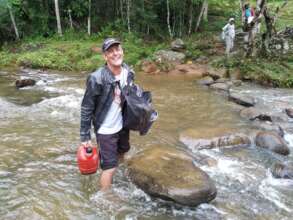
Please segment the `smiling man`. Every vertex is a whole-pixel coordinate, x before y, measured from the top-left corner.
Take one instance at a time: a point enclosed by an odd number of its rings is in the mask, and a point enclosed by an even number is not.
[[[104,41],[102,46],[103,56],[106,62],[105,65],[89,75],[87,82],[86,89],[81,106],[81,119],[80,136],[82,145],[91,145],[91,124],[93,124],[97,142],[100,150],[100,163],[102,171],[100,179],[101,190],[106,190],[111,187],[113,176],[118,165],[118,158],[130,149],[129,138],[129,130],[123,128],[122,110],[124,102],[120,88],[123,88],[127,82],[132,82],[134,79],[134,73],[127,65],[123,63],[123,59],[124,53],[120,41],[113,38],[109,38]]]

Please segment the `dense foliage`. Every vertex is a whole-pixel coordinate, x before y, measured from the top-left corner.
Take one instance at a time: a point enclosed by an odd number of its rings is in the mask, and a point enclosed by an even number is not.
[[[76,31],[81,32],[87,32],[88,20],[90,18],[91,24],[90,29],[92,34],[93,33],[116,30],[140,33],[146,36],[159,37],[161,38],[173,36],[182,36],[194,32],[196,27],[198,18],[204,2],[214,6],[213,13],[217,13],[218,6],[223,5],[219,8],[231,7],[240,4],[236,1],[232,0],[223,0],[219,1],[213,0],[73,0],[41,0],[37,1],[23,0],[0,0],[0,38],[1,42],[15,39],[15,32],[12,24],[10,12],[15,17],[15,23],[21,38],[32,36],[51,36],[57,32],[56,17],[55,7],[57,2],[59,9],[62,31],[72,28]]]
[[[293,87],[293,64],[292,53],[287,53],[280,56],[263,56],[259,54],[253,58],[246,59],[241,54],[241,43],[237,43],[237,55],[233,56],[228,66],[223,55],[218,57],[214,52],[219,45],[219,33],[230,16],[235,16],[237,31],[241,31],[241,6],[248,1],[255,9],[257,0],[145,0],[18,0],[0,0],[0,68],[24,66],[34,68],[55,69],[68,71],[91,71],[104,62],[98,50],[104,37],[115,36],[121,38],[126,52],[126,62],[132,65],[137,65],[144,59],[152,59],[153,53],[159,49],[168,47],[172,38],[181,37],[187,45],[185,53],[188,61],[204,56],[217,66],[230,68],[231,72],[239,70],[243,77],[275,86],[288,87]],[[272,17],[278,7],[280,7],[285,1],[289,2],[277,16],[276,30],[280,31],[287,26],[293,26],[293,1],[282,0],[261,0],[267,2]],[[262,30],[255,39],[260,41],[266,27],[262,18]],[[58,9],[60,15],[58,19],[56,11]],[[266,68],[273,63],[274,68]]]

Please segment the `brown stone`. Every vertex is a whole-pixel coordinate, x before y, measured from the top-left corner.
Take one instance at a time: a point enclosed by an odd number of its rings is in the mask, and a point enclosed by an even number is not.
[[[142,63],[142,67],[141,68],[143,72],[148,73],[158,73],[159,71],[158,67],[157,66],[154,62],[149,61],[145,61]]]
[[[196,206],[200,204],[209,202],[216,197],[217,191],[213,182],[207,174],[199,168],[194,165],[192,157],[183,151],[171,147],[155,146],[141,152],[128,161],[127,170],[128,175],[135,184],[144,191],[152,196],[166,200],[170,200],[180,204],[191,206]]]
[[[204,129],[206,130],[198,129],[189,129],[185,131],[180,134],[180,141],[193,150],[209,149],[214,148],[242,146],[249,146],[251,143],[250,139],[245,134],[237,133],[236,133],[229,129],[221,128],[214,129],[210,128],[212,129]]]
[[[203,76],[207,69],[205,65],[195,64],[179,64],[181,65],[176,65],[172,70],[168,72],[168,74],[173,75],[192,75],[197,77],[200,78]]]
[[[256,145],[256,146],[264,148],[279,154],[286,155],[287,155],[291,152],[290,151],[286,143],[281,136],[280,136],[274,132],[262,131],[256,135],[255,141]]]
[[[36,84],[36,81],[32,79],[20,79],[22,80],[17,80],[15,83],[16,87],[19,88],[30,86],[32,86]]]

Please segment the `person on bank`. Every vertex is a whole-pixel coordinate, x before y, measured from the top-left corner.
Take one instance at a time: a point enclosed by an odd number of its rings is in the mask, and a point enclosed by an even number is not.
[[[228,57],[230,53],[234,46],[235,30],[235,24],[234,26],[235,21],[234,18],[230,18],[227,24],[223,27],[222,32],[224,42],[225,41],[226,50],[226,54]]]
[[[118,158],[131,149],[130,148],[129,139],[129,130],[124,128],[123,127],[122,108],[125,101],[120,90],[126,85],[126,82],[134,82],[134,73],[123,61],[124,51],[119,40],[112,38],[107,38],[103,43],[102,47],[103,57],[107,63],[94,72],[89,75],[86,85],[86,89],[81,106],[81,114],[80,137],[82,144],[86,146],[91,145],[91,124],[93,124],[97,142],[99,146],[100,160],[100,166],[102,170],[100,181],[101,190],[106,190],[110,188],[112,183],[113,177],[118,164]]]
[[[244,20],[245,24],[250,24],[252,21],[254,17],[254,12],[253,7],[252,9],[248,3],[244,5],[243,16],[244,16]]]

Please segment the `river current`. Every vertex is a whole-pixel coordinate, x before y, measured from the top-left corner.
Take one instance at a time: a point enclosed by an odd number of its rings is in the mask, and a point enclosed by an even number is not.
[[[239,219],[243,220],[260,219],[273,220],[277,219],[290,220],[293,215],[293,180],[277,179],[273,178],[269,171],[271,164],[276,161],[285,162],[293,162],[293,129],[285,130],[285,137],[291,151],[291,155],[284,157],[253,146],[246,148],[202,150],[201,153],[217,160],[217,165],[211,167],[202,165],[201,167],[215,182],[218,192],[217,198],[210,203],[191,208],[152,198],[139,189],[124,175],[126,167],[122,163],[115,175],[112,192],[100,193],[98,183],[100,170],[95,175],[87,176],[80,175],[76,163],[76,152],[79,142],[80,105],[84,91],[86,75],[74,73],[50,73],[38,71],[12,72],[0,71],[0,219],[114,219],[141,220],[148,219],[161,220],[206,219],[210,220],[225,219],[230,220]],[[247,120],[240,118],[239,113],[224,96],[197,85],[193,76],[170,76],[166,75],[148,76],[138,73],[135,81],[145,89],[152,91],[154,104],[160,115],[147,136],[140,136],[135,133],[131,134],[131,149],[127,156],[129,158],[139,151],[154,145],[165,145],[191,150],[179,141],[180,133],[187,129],[197,129],[206,131],[210,128],[217,129],[231,129],[249,133],[253,126]],[[253,85],[246,85],[242,91],[260,99],[266,104],[272,106],[277,111],[282,111],[284,105],[293,107],[293,90],[277,89],[267,89]],[[33,78],[38,82],[35,86],[16,90],[14,83],[18,78]]]

